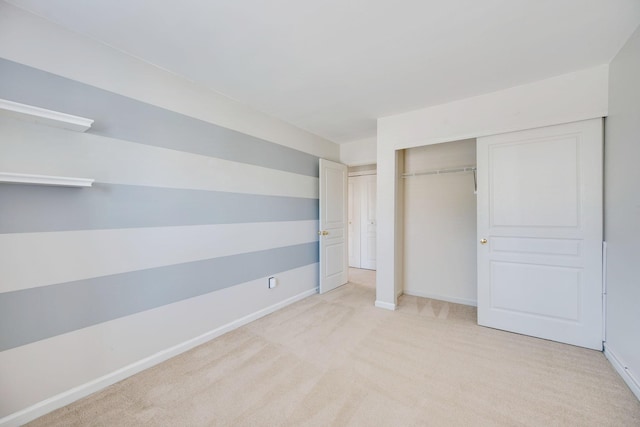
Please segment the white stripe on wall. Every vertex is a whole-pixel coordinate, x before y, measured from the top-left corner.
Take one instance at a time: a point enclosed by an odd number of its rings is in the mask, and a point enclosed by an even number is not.
[[[2,276],[0,283],[0,293],[138,270],[294,245],[312,242],[317,238],[317,220],[272,222],[144,228],[5,234],[0,235],[0,247],[7,249],[0,258],[0,269]]]
[[[93,178],[98,182],[173,188],[191,189],[310,198],[318,198],[318,178],[309,176],[196,154],[82,133],[72,133],[64,130],[31,124],[17,119],[0,117],[0,126],[3,130],[3,143],[0,170],[7,172],[29,173],[43,175],[66,176]]]
[[[8,350],[0,353],[0,390],[24,391],[4,393],[0,403],[0,414],[10,414],[75,387],[81,386],[91,381],[196,337],[307,291],[312,291],[317,287],[318,263],[277,274],[278,286],[274,289],[268,289],[266,277],[204,295],[110,321]],[[30,369],[14,369],[27,363]],[[229,304],[229,301],[242,301],[242,304]],[[163,360],[160,356],[156,362]]]

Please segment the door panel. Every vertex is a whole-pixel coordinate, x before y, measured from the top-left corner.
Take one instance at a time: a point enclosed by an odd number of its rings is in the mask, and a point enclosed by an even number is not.
[[[377,227],[376,214],[376,175],[362,176],[363,188],[363,194],[362,207],[364,214],[361,241],[361,268],[376,270],[376,231]]]
[[[358,268],[371,269],[376,269],[376,175],[366,175],[364,176],[349,177],[349,266]]]
[[[558,255],[576,257],[580,254],[581,241],[576,240],[532,238],[494,237],[491,241],[491,249],[493,252],[518,253],[535,255],[536,254],[545,256],[552,255]]]
[[[551,318],[572,321],[578,321],[579,303],[581,282],[579,269],[553,266],[548,266],[529,264],[497,262],[491,262],[492,287],[491,292],[491,308],[514,313],[521,313],[544,318]]]
[[[324,191],[325,189],[324,208],[324,223],[328,226],[341,225],[344,221],[344,211],[346,207],[342,197],[332,197],[335,195],[341,196],[345,193],[344,184],[345,175],[344,171],[336,167],[325,167],[323,183],[325,184]]]
[[[489,156],[491,164],[489,172],[492,186],[490,194],[491,218],[491,226],[496,227],[504,226],[537,227],[578,227],[579,205],[577,198],[579,194],[578,159],[578,135],[564,137],[491,145]]]
[[[350,177],[348,180],[348,237],[349,259],[349,267],[361,268],[360,261],[361,257],[360,242],[361,244],[360,231],[361,224],[360,217],[360,193],[358,190],[358,184],[359,182],[357,177]]]
[[[595,349],[602,349],[602,120],[593,120],[487,137],[478,139],[478,240],[487,239],[486,244],[478,244],[478,324]]]
[[[327,292],[346,283],[348,279],[347,226],[347,166],[320,158],[320,177],[319,181],[320,197],[319,203],[320,207],[319,218],[320,229],[319,233],[320,261],[320,280],[319,293]]]

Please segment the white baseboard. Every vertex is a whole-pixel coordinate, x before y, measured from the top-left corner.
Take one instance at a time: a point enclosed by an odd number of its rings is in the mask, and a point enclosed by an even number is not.
[[[443,295],[439,295],[427,293],[421,291],[409,290],[406,289],[402,292],[406,295],[414,296],[432,299],[454,303],[459,304],[471,306],[477,306],[477,301],[475,300],[463,298],[454,297]]]
[[[605,356],[610,362],[614,368],[622,378],[629,387],[636,397],[640,400],[640,383],[632,374],[626,365],[609,346],[605,341],[604,348],[604,352]]]
[[[0,419],[0,427],[17,427],[107,387],[142,371],[158,364],[244,325],[274,312],[286,306],[317,293],[319,289],[313,288],[265,308],[233,321],[201,335],[147,357],[108,374],[37,403],[31,406]]]
[[[392,311],[396,310],[396,304],[376,300],[375,303],[375,307],[381,308],[383,309],[392,310]]]

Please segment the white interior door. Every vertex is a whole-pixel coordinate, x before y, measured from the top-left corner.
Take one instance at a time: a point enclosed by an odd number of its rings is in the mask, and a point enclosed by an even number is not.
[[[361,176],[361,213],[361,234],[360,238],[361,258],[360,264],[361,268],[376,270],[376,229],[377,225],[376,214],[376,175]]]
[[[350,267],[361,268],[361,232],[360,204],[359,177],[348,177],[348,248],[349,252],[348,261]]]
[[[369,269],[376,270],[376,264],[376,175],[363,175],[363,176],[348,177],[348,232],[349,262],[350,267]]]
[[[319,185],[320,195],[319,204],[320,208],[319,217],[320,226],[319,235],[320,259],[320,278],[319,293],[325,293],[348,282],[347,224],[347,166],[320,158]]]
[[[486,326],[595,349],[602,350],[602,197],[603,131],[601,119],[579,122],[481,138],[477,140],[478,203],[478,324]]]

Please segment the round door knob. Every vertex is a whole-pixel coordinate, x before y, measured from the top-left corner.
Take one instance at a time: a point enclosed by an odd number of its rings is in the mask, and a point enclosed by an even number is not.
[[[484,245],[485,244],[487,243],[487,239],[484,239],[484,238],[480,240],[480,243]]]

